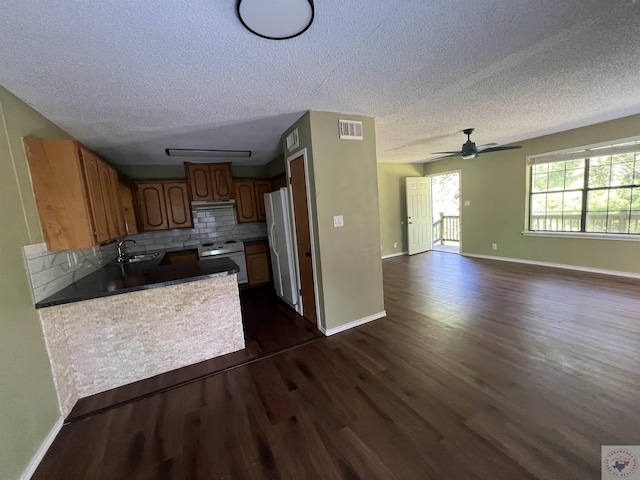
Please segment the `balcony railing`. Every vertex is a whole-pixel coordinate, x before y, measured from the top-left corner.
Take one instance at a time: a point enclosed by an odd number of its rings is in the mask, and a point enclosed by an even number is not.
[[[640,215],[636,214],[620,213],[603,213],[592,212],[587,215],[587,227],[585,231],[593,233],[601,232],[620,233],[640,233]],[[547,215],[531,215],[530,220],[530,230],[535,231],[581,232],[581,215],[577,214],[549,214]]]
[[[444,244],[444,241],[460,241],[460,216],[446,216],[440,213],[440,219],[433,223],[433,230],[432,234],[433,238],[433,244]]]

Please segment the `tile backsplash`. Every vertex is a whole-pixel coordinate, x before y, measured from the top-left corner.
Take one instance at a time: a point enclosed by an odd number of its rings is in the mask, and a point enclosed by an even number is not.
[[[127,251],[133,253],[140,253],[172,248],[194,248],[206,241],[223,242],[229,240],[239,240],[267,235],[266,222],[258,222],[241,224],[237,224],[235,209],[231,207],[222,209],[208,210],[197,210],[193,212],[194,222],[194,229],[178,229],[146,233],[128,236],[127,238],[136,241],[137,245],[127,244]]]
[[[24,246],[23,250],[35,302],[43,300],[116,259],[117,251],[117,241],[106,246],[75,250],[49,252],[44,243]],[[266,222],[237,224],[235,209],[231,208],[193,211],[194,228],[169,230],[132,235],[126,238],[136,241],[137,245],[127,244],[127,252],[138,253],[174,248],[194,248],[206,241],[223,242],[229,240],[239,240],[267,235]]]
[[[47,250],[45,243],[23,246],[25,261],[31,284],[33,296],[36,303],[61,290],[72,283],[92,273],[111,261],[115,260],[117,247],[115,243],[106,246],[83,249],[51,252]]]

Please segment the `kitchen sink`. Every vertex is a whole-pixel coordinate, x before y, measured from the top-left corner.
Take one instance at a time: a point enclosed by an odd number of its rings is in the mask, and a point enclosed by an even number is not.
[[[129,257],[127,257],[126,262],[127,263],[134,263],[154,260],[158,258],[160,256],[161,252],[153,252],[155,253],[139,254],[133,255]]]

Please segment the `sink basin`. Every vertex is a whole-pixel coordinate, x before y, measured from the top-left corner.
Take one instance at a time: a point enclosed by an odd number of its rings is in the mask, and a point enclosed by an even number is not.
[[[133,255],[129,257],[126,259],[126,263],[134,263],[148,261],[156,259],[160,256],[160,252],[153,252],[155,253],[139,254]]]

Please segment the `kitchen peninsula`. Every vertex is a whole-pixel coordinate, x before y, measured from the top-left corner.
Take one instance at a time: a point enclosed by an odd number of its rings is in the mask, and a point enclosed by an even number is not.
[[[123,265],[112,263],[80,280],[37,304],[54,377],[60,408],[64,416],[68,415],[78,399],[245,348],[237,279],[238,266],[229,259],[215,259],[162,266],[160,257],[154,261]]]

